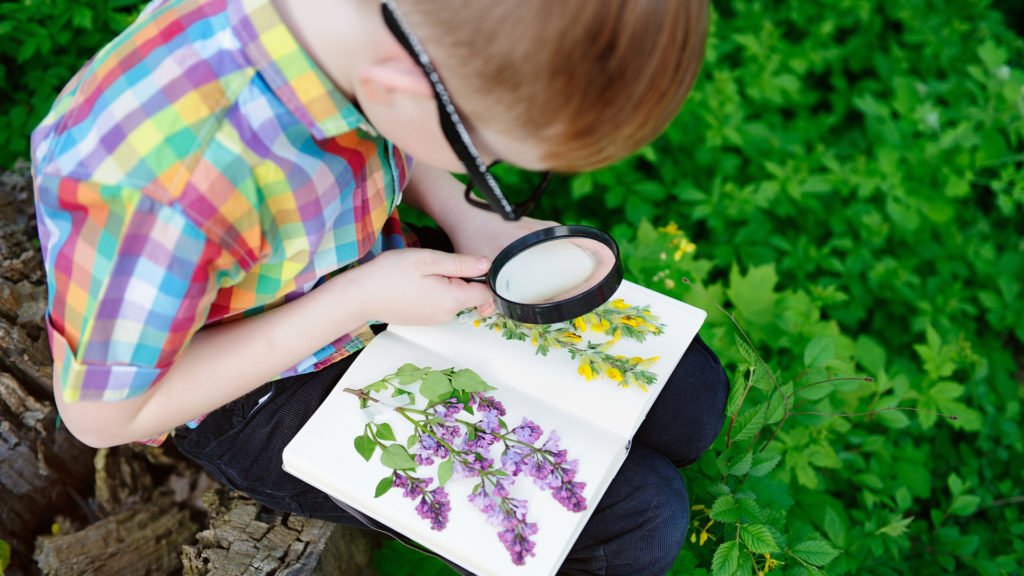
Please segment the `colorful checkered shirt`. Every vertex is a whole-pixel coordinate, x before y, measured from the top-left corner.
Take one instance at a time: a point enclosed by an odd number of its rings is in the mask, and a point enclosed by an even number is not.
[[[355,106],[343,97],[292,36],[268,0],[157,0],[121,35],[97,54],[69,83],[32,137],[38,225],[48,282],[48,332],[64,401],[116,401],[139,395],[157,383],[200,328],[260,313],[306,294],[335,273],[404,244],[396,208],[409,175],[411,160],[375,133]],[[319,369],[363,347],[373,333],[365,326],[315,351],[280,377]]]

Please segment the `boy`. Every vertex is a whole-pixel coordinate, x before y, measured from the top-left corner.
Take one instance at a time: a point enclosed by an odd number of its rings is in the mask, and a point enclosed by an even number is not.
[[[697,74],[703,49],[706,7],[702,0],[488,2],[457,0],[155,0],[129,29],[104,49],[74,77],[32,137],[40,237],[49,286],[48,332],[54,357],[55,400],[68,429],[85,443],[98,447],[162,437],[175,429],[174,443],[222,482],[282,511],[389,529],[343,509],[326,496],[281,471],[281,450],[326,396],[373,332],[368,325],[377,322],[438,323],[476,305],[485,314],[491,312],[490,295],[482,285],[459,280],[486,271],[490,258],[513,239],[550,223],[522,217],[511,222],[461,199],[462,189],[448,171],[467,171],[480,191],[513,220],[522,212],[502,203],[484,164],[498,158],[531,170],[583,170],[610,163],[649,141],[672,119]],[[636,437],[632,451],[563,566],[565,573],[664,574],[682,545],[688,520],[685,486],[675,468],[690,463],[715,440],[729,384],[713,353],[699,340],[690,347]],[[395,208],[402,199],[432,215],[446,233],[432,242],[455,253],[406,247]]]

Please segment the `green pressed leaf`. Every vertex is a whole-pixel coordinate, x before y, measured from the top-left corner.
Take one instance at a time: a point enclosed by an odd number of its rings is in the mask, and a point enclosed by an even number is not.
[[[438,483],[442,486],[446,484],[453,474],[453,465],[452,458],[450,457],[439,464],[437,472]]]
[[[453,392],[453,388],[449,379],[443,372],[437,371],[428,372],[423,378],[419,391],[422,396],[426,398],[432,403],[442,402],[451,396]]]
[[[397,369],[396,373],[399,384],[407,385],[420,380],[429,369],[425,368],[421,368],[410,363],[406,363]]]
[[[375,442],[367,434],[363,434],[354,438],[354,445],[356,450],[366,461],[370,460],[376,448]]]
[[[375,491],[375,498],[377,498],[389,491],[393,484],[393,475],[388,475],[380,480],[377,485]]]
[[[453,376],[452,381],[452,385],[457,389],[467,393],[472,392],[483,392],[496,389],[489,385],[475,372],[469,369],[459,369]]]
[[[393,441],[396,439],[393,431],[391,427],[388,423],[381,423],[376,425],[375,429],[375,433],[378,439],[386,441]]]
[[[413,433],[407,438],[406,445],[407,449],[412,449],[418,442],[419,438],[419,434]]]
[[[788,552],[795,557],[817,567],[822,567],[826,565],[838,556],[840,552],[832,547],[828,542],[820,540],[810,540],[799,543]]]
[[[713,556],[712,563],[712,572],[713,576],[733,576],[737,574],[737,570],[739,566],[740,553],[739,543],[733,539],[720,545]]]
[[[774,538],[767,526],[760,524],[741,524],[739,531],[741,541],[753,552],[761,554],[775,552],[778,548]]]
[[[390,468],[395,469],[403,470],[416,468],[416,462],[406,449],[399,444],[391,444],[382,450],[381,459],[381,464]]]

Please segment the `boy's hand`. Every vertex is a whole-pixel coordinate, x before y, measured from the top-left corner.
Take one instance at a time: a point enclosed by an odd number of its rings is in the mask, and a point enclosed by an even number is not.
[[[341,282],[350,282],[353,276],[358,277],[369,294],[369,304],[365,315],[371,319],[389,323],[418,325],[443,323],[452,319],[462,309],[476,307],[483,309],[493,306],[491,293],[485,284],[467,282],[459,278],[482,276],[490,269],[490,259],[466,254],[453,254],[429,249],[407,248],[384,252],[369,262],[339,276]]]

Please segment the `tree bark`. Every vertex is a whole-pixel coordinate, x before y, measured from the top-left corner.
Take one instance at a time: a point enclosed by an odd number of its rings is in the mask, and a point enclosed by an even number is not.
[[[259,504],[241,495],[218,488],[205,493],[203,501],[210,514],[210,528],[199,533],[197,545],[184,547],[182,552],[183,572],[184,576],[286,576],[313,573],[322,561],[321,574],[358,576],[375,574],[370,564],[370,552],[373,546],[373,537],[360,529],[335,525],[319,520],[265,510]],[[324,554],[330,541],[329,555]]]
[[[47,531],[55,514],[79,507],[91,492],[89,481],[92,474],[92,451],[72,438],[65,430],[55,430],[55,412],[52,405],[36,400],[9,374],[0,372],[0,504],[0,538],[12,545],[12,573],[29,572],[34,534]]]
[[[36,561],[45,576],[80,576],[98,574],[108,574],[122,576],[165,575],[175,573],[180,569],[180,547],[191,541],[197,526],[191,521],[187,510],[177,508],[169,491],[160,491],[152,502],[132,506],[119,513],[94,523],[79,531],[66,535],[39,537],[36,548]]]

